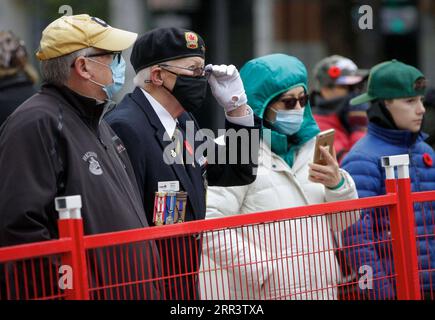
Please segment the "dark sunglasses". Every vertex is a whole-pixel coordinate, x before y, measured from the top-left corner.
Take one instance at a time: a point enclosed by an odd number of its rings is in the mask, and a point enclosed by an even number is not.
[[[293,97],[285,98],[278,99],[277,102],[281,102],[285,104],[286,109],[294,109],[296,106],[298,101],[301,107],[305,107],[307,104],[309,100],[309,95],[307,94],[304,95],[298,98]]]
[[[122,53],[121,51],[118,51],[114,52],[105,52],[93,54],[88,55],[84,56],[87,58],[103,56],[112,55],[113,57],[113,61],[117,61],[116,62],[118,65],[121,61]],[[75,60],[71,66],[72,67],[74,67],[75,62]]]

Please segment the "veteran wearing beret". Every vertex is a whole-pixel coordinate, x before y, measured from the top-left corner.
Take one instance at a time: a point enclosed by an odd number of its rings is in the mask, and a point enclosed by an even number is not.
[[[245,155],[239,142],[231,149],[228,142],[228,134],[222,140],[227,143],[219,146],[212,141],[216,157],[212,157],[209,137],[199,134],[200,130],[191,112],[201,108],[211,108],[204,105],[208,85],[226,115],[226,129],[232,129],[233,134],[245,129],[249,134],[260,128],[259,121],[247,104],[247,97],[237,69],[232,65],[205,65],[206,46],[201,36],[192,31],[176,28],[159,28],[146,33],[137,40],[132,50],[131,61],[137,75],[134,80],[136,88],[132,93],[126,96],[113,112],[108,115],[107,120],[114,130],[125,144],[134,168],[143,199],[148,222],[153,225],[181,223],[205,218],[206,204],[206,191],[208,185],[231,186],[250,184],[254,181],[258,154],[255,150],[247,157],[248,161],[240,161]],[[173,280],[166,281],[166,299],[199,299],[197,279],[194,275],[190,275],[198,270],[201,256],[201,240],[188,236],[160,243],[162,262],[166,267],[163,276]],[[208,142],[207,152],[198,152],[198,147]],[[228,161],[235,153],[239,160],[235,162]],[[162,206],[156,205],[166,200],[166,211]],[[224,155],[225,161],[217,161],[220,155]],[[185,209],[181,210],[184,205],[179,199],[185,199]],[[188,276],[176,277],[181,274],[188,274]],[[171,204],[175,202],[175,207],[171,209]],[[189,139],[190,135],[196,139]]]

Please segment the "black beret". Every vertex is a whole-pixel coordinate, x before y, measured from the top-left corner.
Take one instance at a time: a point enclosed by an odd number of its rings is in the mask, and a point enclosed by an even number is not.
[[[130,61],[137,74],[141,70],[150,66],[158,64],[162,62],[188,57],[197,56],[201,57],[205,59],[205,45],[203,39],[196,33],[188,30],[177,28],[158,28],[145,33],[145,34],[138,38],[134,45]]]

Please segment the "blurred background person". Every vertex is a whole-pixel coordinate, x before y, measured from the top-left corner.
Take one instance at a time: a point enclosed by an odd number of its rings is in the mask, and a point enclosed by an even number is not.
[[[300,57],[310,71],[315,64],[330,53],[337,53],[350,58],[360,67],[370,67],[381,61],[396,58],[407,63],[420,66],[429,80],[435,78],[435,70],[432,66],[435,49],[435,33],[433,29],[435,18],[435,1],[429,0],[373,1],[365,3],[361,0],[340,1],[336,0],[314,0],[306,1],[284,0],[277,1],[263,0],[211,0],[207,1],[191,0],[170,1],[166,0],[106,0],[69,0],[66,4],[65,0],[26,0],[23,6],[23,1],[3,0],[0,4],[0,29],[13,30],[24,39],[32,51],[37,48],[39,31],[44,29],[48,21],[52,21],[61,15],[86,12],[99,17],[110,23],[141,34],[155,28],[173,26],[195,31],[206,35],[208,63],[219,65],[229,61],[238,67],[254,57],[259,57],[275,52],[285,52]],[[222,128],[226,120],[224,115],[219,112],[218,104],[212,96],[208,95],[207,105],[215,104],[214,111],[202,109],[194,114],[201,126],[216,130]],[[126,86],[116,97],[118,102],[126,94],[134,90],[133,79],[135,75],[133,68],[128,65],[126,75]],[[366,22],[365,15],[358,12],[365,4],[369,5],[373,12],[372,19],[368,18],[367,24],[372,25],[372,29],[361,28],[360,22]]]
[[[430,136],[425,140],[434,150],[435,148],[435,125],[434,127],[435,121],[435,89],[433,88],[429,90],[428,91],[423,102],[426,110],[425,117],[424,115],[423,127],[422,131]]]
[[[303,63],[295,57],[282,54],[274,54],[248,61],[240,71],[248,97],[248,102],[256,115],[264,120],[264,129],[271,133],[271,139],[263,138],[259,160],[258,176],[254,183],[239,187],[208,187],[206,219],[296,207],[357,198],[355,185],[349,174],[340,169],[336,159],[325,149],[321,149],[327,165],[312,164],[316,139],[319,129],[313,118],[308,97],[307,72]],[[203,270],[216,270],[217,275],[206,272],[203,283],[210,284],[213,293],[222,292],[220,299],[309,299],[337,300],[337,285],[340,280],[340,268],[334,255],[335,241],[332,231],[341,227],[325,216],[315,218],[299,219],[290,223],[284,221],[272,226],[235,230],[209,239],[204,245]],[[274,245],[274,239],[280,239],[279,245]],[[217,283],[213,283],[214,279],[223,279]]]
[[[34,86],[38,79],[37,71],[29,64],[28,60],[27,51],[24,42],[21,40],[10,31],[0,31],[0,127],[8,117],[15,109],[36,92]]]
[[[410,160],[409,171],[412,192],[428,191],[435,190],[435,169],[433,162],[435,155],[433,150],[424,140],[428,137],[421,130],[425,108],[422,102],[425,94],[426,81],[422,72],[414,67],[395,60],[379,64],[372,68],[367,92],[353,99],[350,103],[354,105],[370,102],[370,107],[368,111],[369,123],[367,135],[357,143],[344,159],[342,165],[352,176],[355,181],[360,198],[372,197],[385,194],[385,171],[381,164],[380,158],[387,156],[409,154]],[[346,257],[356,272],[363,266],[370,266],[375,279],[371,290],[363,290],[362,294],[377,299],[388,299],[395,298],[395,285],[390,276],[394,273],[391,256],[391,249],[384,243],[391,240],[389,216],[378,210],[366,210],[361,220],[344,233],[344,245],[348,248]],[[414,205],[417,242],[417,248],[421,287],[427,297],[435,298],[435,292],[431,291],[435,282],[435,273],[433,269],[435,262],[435,240],[432,235],[435,225],[435,219],[431,203]]]
[[[329,129],[335,129],[335,139],[334,144],[337,154],[337,158],[339,163],[343,157],[359,139],[365,135],[367,128],[367,118],[366,111],[368,107],[367,104],[352,106],[349,103],[351,99],[360,93],[368,74],[367,70],[360,70],[352,60],[338,55],[333,55],[318,62],[313,71],[316,83],[317,90],[313,91],[311,95],[311,102],[313,106],[314,117],[321,131]]]

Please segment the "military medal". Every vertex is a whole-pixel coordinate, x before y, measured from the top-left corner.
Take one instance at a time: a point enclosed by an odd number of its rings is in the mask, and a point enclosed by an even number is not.
[[[175,215],[176,197],[176,193],[174,192],[168,192],[166,195],[166,206],[165,223],[166,225],[173,224],[174,224],[176,220],[175,221],[174,213]]]
[[[166,204],[166,193],[162,192],[156,192],[155,197],[154,212],[153,221],[156,226],[160,226],[163,225],[164,221],[165,208]]]
[[[187,192],[178,192],[176,195],[176,201],[175,216],[177,217],[176,222],[179,223],[183,223],[185,220],[186,209],[187,199]]]

